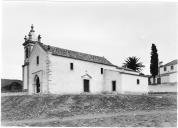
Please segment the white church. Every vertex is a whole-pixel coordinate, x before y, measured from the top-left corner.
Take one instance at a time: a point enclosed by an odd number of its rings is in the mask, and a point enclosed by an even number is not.
[[[29,94],[34,94],[38,93],[43,94],[85,94],[114,93],[122,93],[120,94],[129,93],[148,93],[148,80],[147,76],[141,75],[137,72],[130,69],[122,68],[112,64],[112,63],[103,57],[88,54],[74,51],[47,45],[41,42],[41,36],[36,37],[34,33],[35,33],[33,24],[27,38],[25,35],[25,42],[23,43],[24,49],[24,63],[22,67],[23,69],[23,89],[27,89]]]

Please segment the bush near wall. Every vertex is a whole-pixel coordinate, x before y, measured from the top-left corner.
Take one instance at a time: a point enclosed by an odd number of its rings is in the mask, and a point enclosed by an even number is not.
[[[23,88],[24,87],[20,84],[16,82],[12,82],[12,83],[1,88],[1,91],[4,92],[21,92]]]
[[[1,92],[4,92],[2,93],[7,92],[21,92],[23,89],[23,85],[21,80],[7,79],[1,79]]]

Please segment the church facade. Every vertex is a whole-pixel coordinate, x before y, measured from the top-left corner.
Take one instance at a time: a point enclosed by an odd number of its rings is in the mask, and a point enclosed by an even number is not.
[[[22,67],[23,71],[23,88],[28,90],[29,94],[41,93],[42,94],[74,94],[89,93],[93,94],[104,93],[104,92],[109,93],[148,93],[148,78],[143,75],[139,75],[139,73],[129,69],[122,68],[112,64],[112,63],[103,57],[88,54],[74,51],[47,45],[41,42],[41,36],[35,37],[35,31],[32,25],[28,36],[29,37],[25,36],[25,42],[23,43],[24,49],[24,63]]]

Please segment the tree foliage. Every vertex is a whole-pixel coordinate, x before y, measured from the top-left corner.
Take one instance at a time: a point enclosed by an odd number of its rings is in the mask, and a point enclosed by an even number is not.
[[[1,88],[1,91],[4,92],[21,92],[23,90],[23,86],[19,83],[17,82],[13,82]]]
[[[159,62],[158,57],[157,49],[155,44],[152,44],[151,51],[151,55],[150,68],[150,72],[154,79],[157,74],[158,76],[158,60]]]
[[[141,71],[143,67],[146,67],[142,64],[143,63],[138,61],[141,59],[134,56],[131,57],[128,57],[123,64],[123,66],[121,67],[132,69],[132,70],[140,72]]]

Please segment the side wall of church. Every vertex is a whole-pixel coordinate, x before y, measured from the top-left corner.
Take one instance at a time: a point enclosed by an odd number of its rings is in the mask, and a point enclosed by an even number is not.
[[[88,79],[89,81],[89,87],[90,93],[101,93],[103,90],[103,81],[104,83],[103,76],[105,74],[101,74],[101,68],[103,68],[103,73],[104,71],[104,69],[115,69],[115,67],[100,64],[84,61],[68,58],[58,56],[50,55],[49,56],[49,62],[50,60],[49,69],[50,72],[49,77],[49,89],[50,93],[61,94],[76,94],[83,93],[84,91],[84,79]],[[70,69],[70,63],[73,63],[73,70]],[[86,74],[90,75],[89,76],[88,78]],[[87,77],[82,77],[82,76],[86,76]],[[91,79],[90,77],[91,75]]]
[[[125,93],[148,93],[148,77],[139,76],[127,74],[121,74],[121,78],[122,92]]]
[[[40,92],[43,93],[48,93],[48,72],[47,68],[48,60],[48,54],[37,44],[35,44],[32,50],[29,61],[30,62],[29,65],[29,93],[35,93],[36,91],[36,85],[35,76],[38,76],[40,81]],[[37,55],[39,58],[39,64],[37,64]]]

